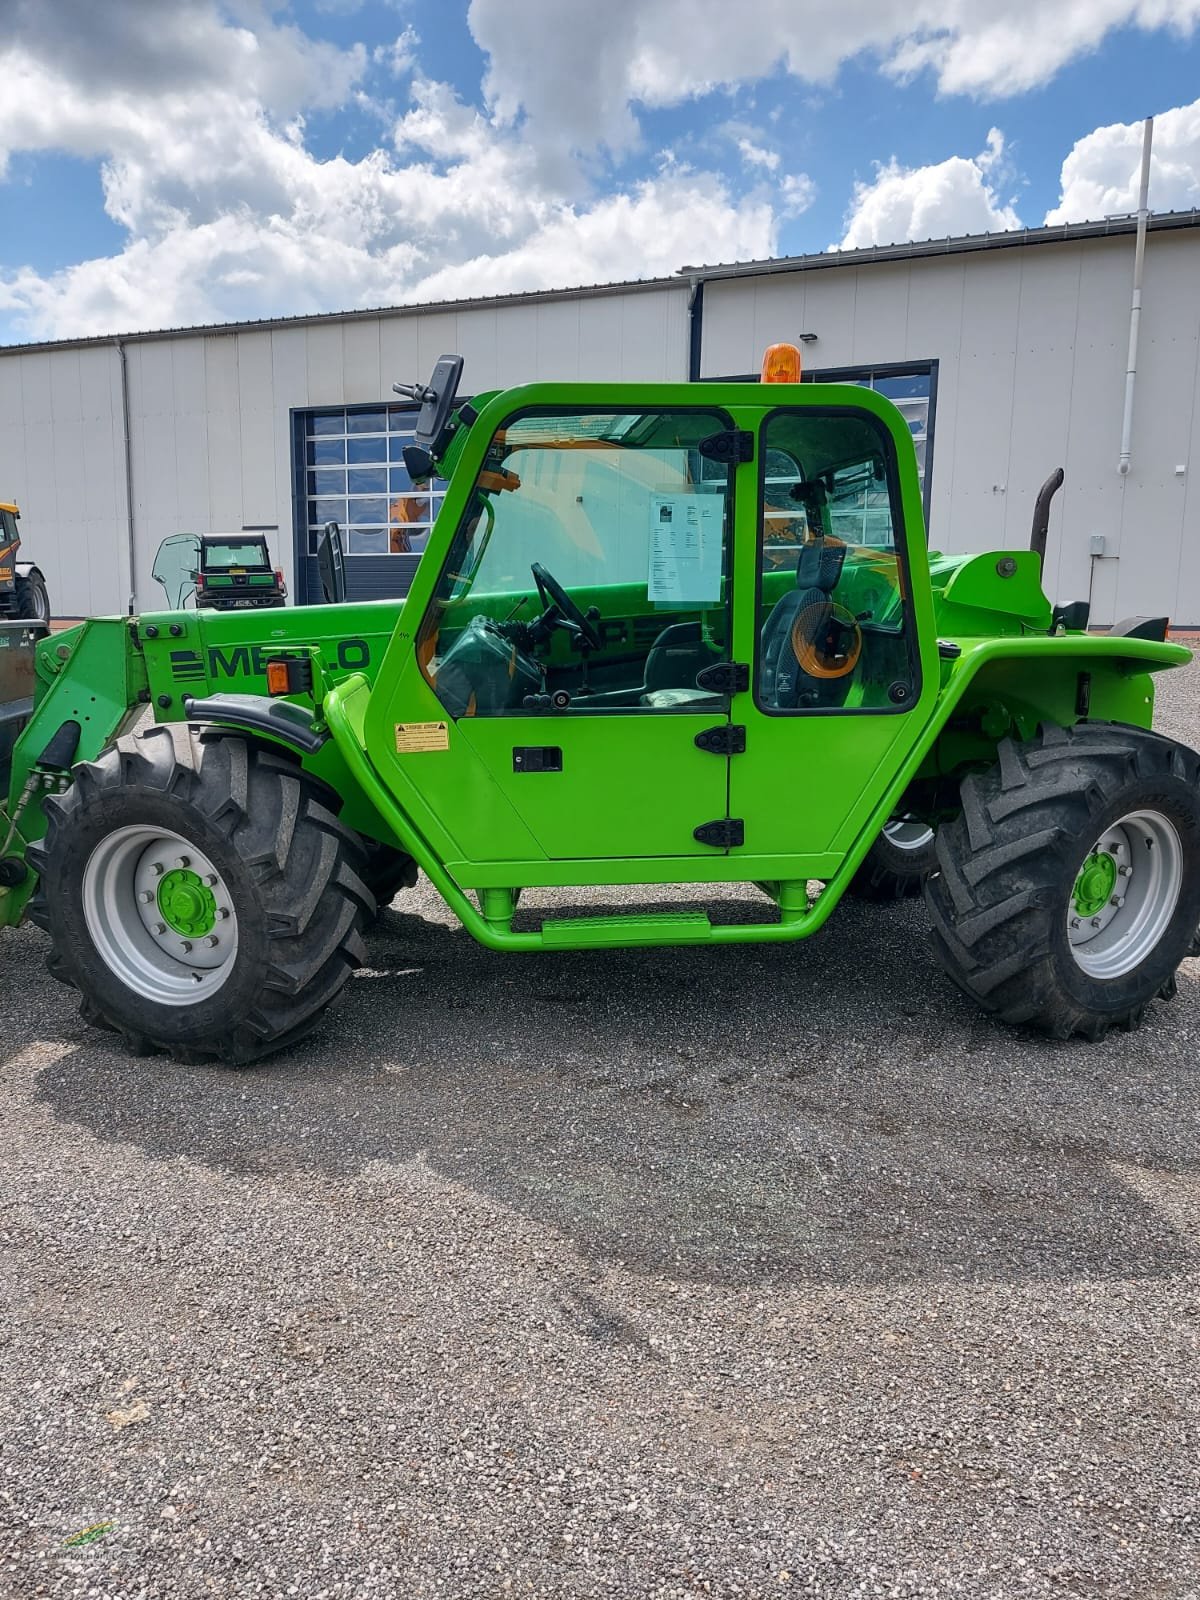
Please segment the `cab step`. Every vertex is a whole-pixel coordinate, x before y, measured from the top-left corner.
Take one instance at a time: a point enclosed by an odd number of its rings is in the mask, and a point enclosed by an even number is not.
[[[714,927],[706,914],[693,912],[647,914],[628,916],[567,917],[544,921],[540,931],[542,946],[551,949],[645,946],[709,942]]]

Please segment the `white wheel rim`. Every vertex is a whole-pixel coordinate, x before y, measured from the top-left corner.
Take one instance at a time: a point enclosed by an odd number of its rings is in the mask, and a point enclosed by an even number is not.
[[[883,835],[892,845],[903,851],[918,851],[927,847],[934,837],[934,830],[925,823],[910,819],[901,818],[888,822],[883,829]]]
[[[1183,848],[1174,824],[1158,812],[1139,811],[1126,815],[1106,829],[1084,858],[1071,893],[1067,914],[1068,937],[1074,962],[1089,976],[1099,979],[1116,979],[1138,966],[1157,946],[1171,920],[1179,900],[1183,878]],[[1100,906],[1095,895],[1089,901],[1079,894],[1088,864],[1107,857],[1100,883],[1113,876],[1112,891]]]
[[[229,889],[210,859],[180,835],[161,828],[137,825],[117,829],[95,847],[85,866],[82,888],[83,911],[88,931],[101,958],[124,985],[147,1000],[166,1005],[194,1005],[217,992],[230,976],[238,948],[238,923]],[[194,921],[179,928],[178,902],[165,914],[160,899],[162,882],[173,874],[199,909]],[[200,887],[191,888],[193,876]]]

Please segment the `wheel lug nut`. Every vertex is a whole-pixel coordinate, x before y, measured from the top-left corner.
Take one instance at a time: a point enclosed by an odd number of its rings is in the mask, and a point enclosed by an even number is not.
[[[166,933],[166,923],[159,922],[154,925],[154,930],[155,934],[160,936]]]
[[[227,920],[230,915],[228,908],[223,908],[223,907],[218,910],[217,916],[222,920]]]
[[[214,886],[218,881],[217,874],[205,874],[204,882],[208,886]]]
[[[155,876],[161,876],[164,871],[163,863],[156,862],[151,865],[151,870]]]
[[[1101,925],[1101,919],[1098,915],[1091,919],[1091,926],[1098,929]]]
[[[216,948],[219,942],[218,938],[214,935],[205,937],[204,944],[210,948]]]
[[[1080,918],[1076,917],[1072,917],[1070,920],[1070,927],[1077,930],[1080,926]]]
[[[1117,908],[1123,907],[1124,902],[1124,896],[1113,896],[1110,901],[1110,905]]]
[[[182,855],[175,860],[175,867],[178,869],[186,869],[190,863],[190,859],[187,855]]]
[[[192,943],[184,939],[181,943],[181,948],[184,954],[192,952]]]
[[[1132,871],[1131,867],[1127,865],[1121,865],[1118,869],[1119,876],[1126,877],[1131,875]]]
[[[140,892],[138,897],[141,903],[146,904],[152,903],[155,897],[151,891],[146,890]]]

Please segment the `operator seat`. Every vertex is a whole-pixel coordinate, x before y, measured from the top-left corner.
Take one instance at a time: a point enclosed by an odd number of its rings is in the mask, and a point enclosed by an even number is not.
[[[697,672],[721,660],[720,653],[704,640],[701,622],[693,621],[669,625],[656,638],[647,656],[644,675],[644,691],[640,698],[641,705],[664,709],[684,706],[700,711],[710,708],[722,708],[725,700],[711,691],[698,688],[695,683]]]
[[[805,671],[797,657],[795,636],[798,625],[806,643],[815,644],[833,616],[832,594],[842,573],[847,548],[840,540],[820,535],[803,546],[797,561],[796,586],[779,599],[763,626],[760,645],[761,676],[760,701],[765,709],[788,710],[804,706],[820,707],[841,704],[853,675],[835,679],[815,678]]]

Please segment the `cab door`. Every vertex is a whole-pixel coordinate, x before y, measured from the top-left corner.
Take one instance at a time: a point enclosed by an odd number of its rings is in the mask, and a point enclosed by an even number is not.
[[[499,419],[389,707],[397,743],[386,759],[406,805],[422,809],[462,883],[496,880],[472,874],[471,864],[513,863],[511,883],[538,882],[530,863],[712,857],[712,847],[698,831],[727,817],[729,695],[718,672],[705,684],[705,671],[729,659],[734,474],[709,441],[726,436],[730,420],[715,408],[535,408]]]
[[[735,700],[734,721],[745,728],[745,752],[730,763],[730,816],[743,820],[746,854],[836,859],[853,843],[889,780],[918,738],[936,691],[937,672],[918,480],[904,420],[875,395],[845,389],[847,404],[830,405],[830,390],[814,388],[814,403],[786,403],[760,419],[755,458],[758,506],[756,524],[744,517],[738,569],[739,603],[735,655],[750,666],[749,689]]]

